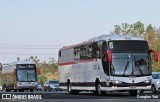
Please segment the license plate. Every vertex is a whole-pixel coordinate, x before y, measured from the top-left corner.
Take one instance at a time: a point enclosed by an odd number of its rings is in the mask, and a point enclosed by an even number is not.
[[[130,88],[136,88],[136,86],[130,86]]]

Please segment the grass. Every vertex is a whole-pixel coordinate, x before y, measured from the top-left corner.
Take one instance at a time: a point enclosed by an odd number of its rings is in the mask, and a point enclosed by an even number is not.
[[[55,72],[54,74],[50,72],[49,72],[44,75],[47,79],[48,80],[57,80],[58,78],[58,72]]]

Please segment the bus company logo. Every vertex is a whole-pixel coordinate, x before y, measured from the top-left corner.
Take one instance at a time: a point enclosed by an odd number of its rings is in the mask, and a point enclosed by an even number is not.
[[[11,99],[11,94],[2,94],[2,99]]]

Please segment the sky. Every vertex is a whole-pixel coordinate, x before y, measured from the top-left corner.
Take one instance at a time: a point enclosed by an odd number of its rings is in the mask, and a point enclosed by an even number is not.
[[[54,58],[56,61],[58,58],[58,52],[59,48],[64,47],[62,46],[77,44],[99,35],[108,34],[114,29],[114,25],[120,24],[125,22],[131,24],[140,21],[146,26],[150,24],[156,27],[160,27],[160,0],[99,0],[0,0],[0,62],[4,64],[5,63],[10,63],[16,61],[18,56],[22,60],[23,60],[32,56],[36,56],[42,61],[49,61],[49,58]]]

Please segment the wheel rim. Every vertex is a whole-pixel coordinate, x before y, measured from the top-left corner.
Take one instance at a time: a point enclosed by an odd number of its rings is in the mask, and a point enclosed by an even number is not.
[[[69,82],[68,90],[69,94],[71,91],[71,86]]]
[[[97,90],[98,94],[101,94],[101,85],[99,83],[97,87],[99,88]]]

